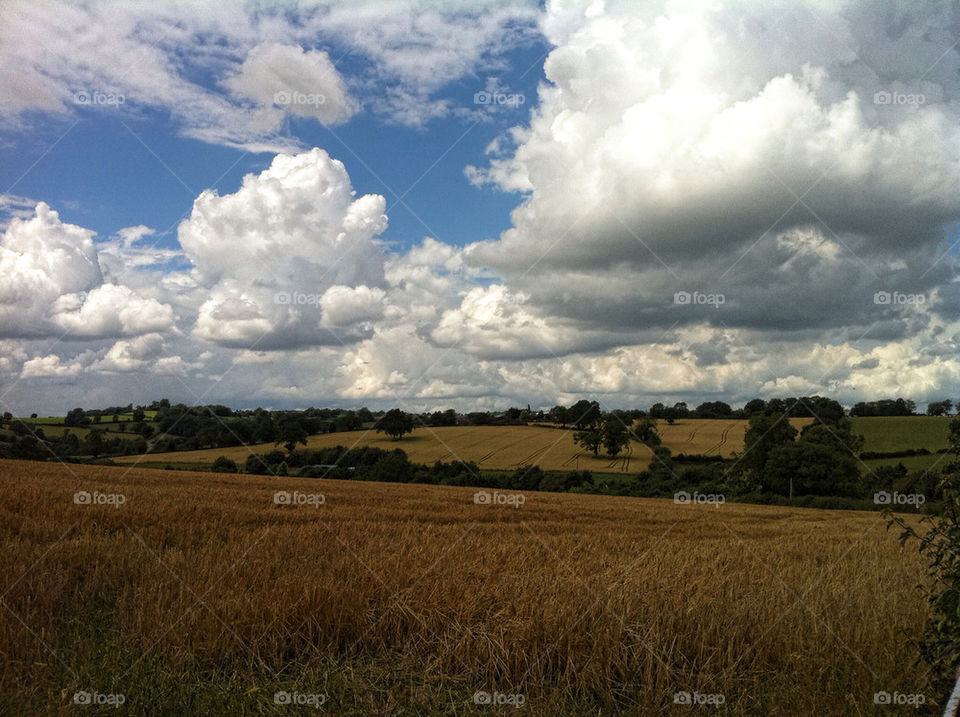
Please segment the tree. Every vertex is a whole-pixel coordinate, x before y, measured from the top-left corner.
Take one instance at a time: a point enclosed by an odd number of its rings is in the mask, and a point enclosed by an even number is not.
[[[769,455],[777,446],[793,442],[797,434],[797,430],[790,424],[786,415],[779,416],[769,415],[758,415],[750,419],[744,438],[745,449],[737,465],[740,470],[753,470],[756,476],[762,473]]]
[[[615,457],[629,444],[630,436],[626,426],[622,420],[616,415],[608,415],[603,422],[601,430],[601,440],[605,450],[609,456]]]
[[[953,403],[949,398],[944,400],[929,403],[927,409],[927,414],[931,416],[943,416],[949,414],[953,407]]]
[[[597,456],[602,445],[603,441],[600,431],[594,430],[587,430],[574,433],[574,442],[578,445],[582,446],[585,450],[592,452],[594,456]]]
[[[298,444],[306,445],[307,441],[307,434],[300,423],[294,419],[290,419],[283,422],[280,427],[279,435],[274,445],[283,445],[286,449],[288,453],[292,453]]]
[[[145,420],[145,411],[140,405],[133,410],[132,420],[135,422],[141,422]]]
[[[756,398],[751,400],[744,405],[743,412],[744,416],[747,418],[764,413],[766,404],[764,400],[759,398]]]
[[[600,422],[602,414],[600,408],[599,403],[595,401],[591,402],[584,399],[574,404],[570,409],[570,414],[569,419],[575,426],[578,430],[582,430],[595,427]]]
[[[655,420],[649,417],[641,417],[638,421],[634,429],[634,436],[641,442],[651,447],[660,445],[662,441],[657,429]]]
[[[397,407],[386,412],[382,418],[376,423],[376,431],[385,433],[394,440],[401,440],[404,434],[412,432],[414,425],[413,420],[411,416]]]
[[[88,425],[90,423],[90,419],[86,415],[83,409],[78,407],[70,410],[66,415],[63,422],[65,426],[71,426],[80,427]]]

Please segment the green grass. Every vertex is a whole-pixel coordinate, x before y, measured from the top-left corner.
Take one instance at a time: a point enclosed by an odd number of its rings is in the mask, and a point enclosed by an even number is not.
[[[938,471],[947,465],[954,457],[941,454],[924,455],[895,458],[867,459],[862,462],[872,469],[885,465],[895,466],[901,462],[910,472],[919,471],[926,471],[931,468]]]
[[[951,417],[921,416],[906,416],[902,417],[857,417],[852,419],[854,431],[864,436],[865,440],[864,451],[889,452],[923,448],[933,451],[948,447],[948,434]]]

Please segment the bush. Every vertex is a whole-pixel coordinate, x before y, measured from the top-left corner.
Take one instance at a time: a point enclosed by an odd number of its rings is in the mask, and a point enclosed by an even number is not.
[[[232,460],[225,456],[219,456],[214,462],[211,467],[211,472],[226,473],[237,473],[238,469],[237,464]]]

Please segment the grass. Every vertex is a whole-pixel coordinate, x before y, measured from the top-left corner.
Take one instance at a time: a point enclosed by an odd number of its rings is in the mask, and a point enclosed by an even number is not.
[[[955,459],[955,456],[939,454],[928,454],[930,455],[909,456],[894,458],[870,459],[862,461],[865,465],[871,468],[887,465],[895,466],[901,462],[910,472],[917,471],[921,471],[925,472],[931,469],[935,471],[939,472]]]
[[[890,417],[856,417],[852,419],[854,431],[864,436],[865,440],[864,451],[889,452],[923,448],[933,451],[949,447],[948,434],[951,417],[925,416],[914,416]]]
[[[915,551],[902,549],[879,515],[728,504],[715,508],[654,500],[530,493],[521,508],[474,504],[473,489],[174,472],[6,461],[0,465],[0,537],[4,560],[0,622],[0,690],[9,713],[69,714],[76,690],[123,693],[130,714],[292,714],[272,701],[277,690],[326,695],[325,711],[336,714],[501,714],[472,703],[476,690],[524,695],[527,714],[690,714],[672,702],[676,691],[723,694],[727,714],[872,714],[874,692],[925,693],[926,677],[908,641],[922,630],[927,606],[915,590],[924,570]],[[321,507],[280,506],[273,499],[276,490],[325,495]],[[125,496],[122,507],[74,504],[77,490]]]

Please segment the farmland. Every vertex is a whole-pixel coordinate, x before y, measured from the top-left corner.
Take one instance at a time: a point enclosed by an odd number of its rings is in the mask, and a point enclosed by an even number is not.
[[[927,694],[926,676],[907,641],[921,631],[927,608],[914,590],[923,570],[914,550],[903,550],[878,515],[726,504],[716,508],[663,501],[544,493],[526,494],[524,503],[478,505],[467,488],[220,475],[6,461],[0,464],[5,609],[0,620],[5,706],[13,713],[67,713],[76,691],[123,695],[130,713],[289,713],[273,703],[275,692],[322,694],[327,713],[496,714],[474,704],[476,692],[522,697],[528,714],[689,713],[689,707],[673,705],[675,692],[721,695],[729,714],[872,714],[875,691]],[[123,497],[123,504],[75,504],[76,492]],[[278,506],[275,491],[324,499]]]
[[[632,441],[627,452],[619,457],[594,456],[573,443],[574,430],[537,426],[459,426],[455,427],[422,427],[397,442],[371,430],[315,435],[308,439],[307,448],[316,449],[334,446],[370,446],[386,449],[402,448],[414,462],[430,464],[438,460],[449,461],[458,460],[475,462],[482,470],[512,470],[518,467],[535,464],[546,470],[585,470],[608,473],[636,473],[646,468],[652,456],[650,449],[636,441]],[[746,421],[734,419],[684,419],[670,425],[662,421],[658,426],[664,444],[676,453],[731,456],[734,451],[742,451]],[[273,444],[246,446],[122,457],[117,459],[117,463],[211,463],[222,454],[241,464],[251,453],[265,453],[275,449]],[[797,429],[808,423],[810,419],[795,418],[790,420]]]

